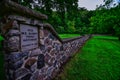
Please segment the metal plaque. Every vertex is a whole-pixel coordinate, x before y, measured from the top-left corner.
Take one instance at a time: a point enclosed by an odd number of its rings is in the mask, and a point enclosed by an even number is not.
[[[38,28],[33,26],[21,24],[20,26],[21,38],[21,51],[24,51],[36,48],[38,47]]]

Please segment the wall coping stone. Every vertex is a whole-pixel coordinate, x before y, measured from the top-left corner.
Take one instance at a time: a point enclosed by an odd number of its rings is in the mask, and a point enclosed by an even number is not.
[[[62,43],[63,43],[62,39],[60,38],[58,34],[52,26],[53,25],[48,24],[50,23],[46,23],[42,25],[44,26],[43,27],[46,29],[50,30],[55,37]]]
[[[38,25],[41,26],[42,26],[46,29],[50,30],[55,37],[62,43],[64,43],[72,41],[83,37],[83,36],[74,37],[74,38],[61,39],[58,34],[52,26],[53,25],[48,24],[50,23],[46,23],[42,25]]]
[[[83,37],[84,36],[80,36],[78,37],[70,38],[66,38],[62,40],[63,42],[64,43],[65,43],[78,39]]]

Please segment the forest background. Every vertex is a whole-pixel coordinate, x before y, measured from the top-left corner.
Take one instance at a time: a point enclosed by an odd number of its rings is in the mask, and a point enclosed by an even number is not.
[[[81,34],[79,35],[88,34],[100,34],[111,35],[119,37],[120,40],[120,38],[120,5],[119,0],[118,1],[117,3],[114,3],[114,0],[104,0],[104,4],[102,4],[98,6],[97,5],[95,10],[88,10],[84,7],[79,7],[78,5],[78,1],[80,0],[11,0],[25,6],[33,9],[39,12],[47,15],[48,17],[48,18],[47,22],[50,23],[59,34],[63,34],[67,33],[72,34]]]

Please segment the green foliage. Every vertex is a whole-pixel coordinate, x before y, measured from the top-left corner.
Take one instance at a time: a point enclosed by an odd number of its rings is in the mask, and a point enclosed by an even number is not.
[[[74,33],[76,31],[75,26],[75,22],[73,21],[68,21],[67,24],[68,27],[67,30],[68,33]]]
[[[42,13],[47,15],[49,17],[47,21],[48,23],[52,24],[55,29],[55,31],[56,29],[58,33],[82,33],[80,34],[84,33],[82,34],[86,33],[84,29],[85,29],[85,27],[89,27],[89,23],[90,23],[89,19],[91,16],[91,12],[87,11],[87,9],[83,8],[78,8],[78,0],[38,0],[38,3],[36,3],[32,0],[23,0],[25,1],[19,0],[12,0],[18,3],[31,8],[33,6],[34,6],[34,10],[36,10]],[[79,30],[83,29],[82,31]]]
[[[107,9],[97,10],[94,16],[93,15],[90,19],[91,24],[90,22],[91,26],[92,28],[93,26],[93,32],[91,33],[104,34],[110,34],[120,36],[120,28],[119,30],[120,22],[120,15],[119,17],[120,12],[120,8],[118,5],[117,7],[109,9]]]
[[[60,33],[65,33],[64,27],[60,26],[59,25],[56,29],[57,32]]]
[[[94,37],[85,44],[85,45],[80,52],[81,53],[76,54],[70,61],[70,62],[67,63],[63,71],[55,80],[118,80],[120,79],[119,75],[120,77],[120,71],[119,67],[120,61],[120,51],[119,46],[120,48],[120,42],[117,37],[107,36],[96,36]]]
[[[120,27],[119,26],[115,26],[112,28],[114,28],[116,33],[114,34],[119,37],[119,41],[120,39]]]
[[[32,0],[24,0],[22,3],[22,0],[12,0],[14,1],[28,7],[31,7],[31,3],[33,4],[34,8],[34,10],[38,10],[37,11],[42,13],[48,15],[49,18],[48,18],[47,22],[51,24],[55,29],[58,33],[70,33],[87,34],[109,34],[114,35],[119,37],[120,35],[120,28],[119,30],[120,24],[120,15],[119,17],[120,11],[120,5],[112,7],[110,6],[113,5],[113,0],[104,0],[105,4],[103,5],[98,6],[96,10],[92,11],[88,11],[87,9],[83,7],[83,8],[78,7],[78,0],[38,0],[38,3],[36,3]]]
[[[94,29],[96,32],[96,33],[100,33],[100,34],[104,33],[105,34],[109,33],[110,29],[112,29],[112,28],[114,24],[114,16],[108,15],[107,13],[101,14],[100,13],[98,14],[95,16],[94,16],[90,19],[91,21],[91,25]]]

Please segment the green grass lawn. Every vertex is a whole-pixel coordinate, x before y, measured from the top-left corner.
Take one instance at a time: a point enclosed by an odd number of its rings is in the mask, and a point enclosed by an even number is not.
[[[72,38],[80,36],[80,34],[59,34],[59,35],[62,39],[67,38]]]
[[[64,70],[55,80],[120,80],[120,41],[117,40],[119,39],[115,37],[105,36],[95,36],[86,43],[79,53],[75,55],[75,57],[71,59],[71,61],[66,64]]]

